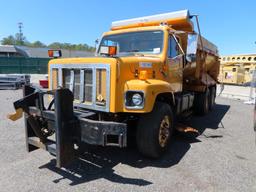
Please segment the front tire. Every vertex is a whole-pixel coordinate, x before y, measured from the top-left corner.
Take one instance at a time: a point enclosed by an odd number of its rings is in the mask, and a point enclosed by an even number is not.
[[[173,132],[174,122],[174,118],[172,110],[170,106],[166,103],[160,102],[156,102],[156,103],[152,112],[144,115],[141,117],[138,124],[136,137],[138,150],[144,155],[148,157],[155,158],[156,158],[160,157],[167,148],[169,143],[170,138]]]

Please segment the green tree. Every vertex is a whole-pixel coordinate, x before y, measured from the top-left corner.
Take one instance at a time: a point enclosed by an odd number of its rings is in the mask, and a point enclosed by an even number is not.
[[[1,44],[4,45],[15,45],[16,44],[16,40],[14,36],[10,35],[11,36],[6,37],[1,40]]]
[[[86,44],[75,44],[65,43],[55,42],[48,45],[48,47],[52,49],[60,49],[75,50],[84,51],[88,51],[92,52],[95,51],[95,48],[90,46]]]
[[[2,45],[19,45],[31,47],[35,47],[39,48],[42,47],[46,47],[52,49],[63,49],[72,50],[87,51],[91,52],[95,51],[95,48],[86,44],[76,44],[66,43],[54,42],[48,45],[48,46],[43,43],[40,41],[36,41],[32,43],[27,40],[26,37],[21,34],[17,33],[15,36],[15,37],[11,35],[2,39],[1,42]]]
[[[42,47],[46,47],[46,45],[40,41],[36,41],[32,43],[31,42],[29,46],[31,47],[35,47],[39,48]]]
[[[19,34],[21,33],[16,33],[15,36],[16,41],[15,45],[23,45],[21,46],[25,45],[25,42],[29,42],[25,39],[27,38],[22,34],[24,33]]]
[[[48,47],[52,49],[61,49],[62,48],[61,43],[57,42],[55,42],[48,45]]]

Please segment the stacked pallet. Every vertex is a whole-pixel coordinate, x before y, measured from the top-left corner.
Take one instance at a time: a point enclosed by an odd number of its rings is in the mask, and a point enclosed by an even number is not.
[[[11,89],[15,90],[20,88],[24,85],[29,85],[30,83],[30,75],[20,74],[9,74],[7,75],[0,75],[0,90]]]

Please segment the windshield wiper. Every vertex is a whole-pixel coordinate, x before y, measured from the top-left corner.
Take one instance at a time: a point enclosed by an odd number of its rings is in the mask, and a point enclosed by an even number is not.
[[[129,53],[134,53],[135,56],[144,56],[144,54],[138,52],[141,50],[136,49],[134,50],[126,51]]]
[[[130,52],[139,52],[139,50],[138,49],[134,49],[134,50],[127,51]]]

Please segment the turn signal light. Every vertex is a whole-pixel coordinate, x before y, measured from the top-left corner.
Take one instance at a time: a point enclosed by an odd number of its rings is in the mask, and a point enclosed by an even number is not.
[[[109,55],[116,55],[117,51],[117,47],[115,46],[109,46]]]

